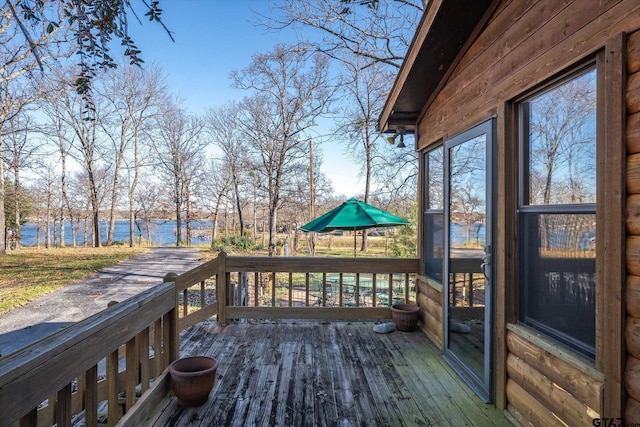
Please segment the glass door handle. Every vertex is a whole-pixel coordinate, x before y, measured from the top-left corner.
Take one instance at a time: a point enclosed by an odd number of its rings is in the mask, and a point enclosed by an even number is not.
[[[480,267],[486,279],[489,280],[489,275],[487,269],[488,268],[490,268],[491,264],[491,255],[489,254],[485,254],[482,259],[482,263]]]

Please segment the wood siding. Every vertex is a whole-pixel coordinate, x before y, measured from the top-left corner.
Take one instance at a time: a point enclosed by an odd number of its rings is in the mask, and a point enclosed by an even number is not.
[[[443,286],[439,283],[426,277],[420,277],[417,281],[417,290],[416,297],[417,303],[421,308],[421,326],[423,330],[429,337],[440,349],[444,349],[444,313],[443,309],[444,299]]]
[[[497,117],[498,153],[497,185],[500,203],[511,205],[498,207],[496,253],[496,403],[522,424],[545,425],[589,425],[598,417],[627,417],[626,422],[640,422],[640,39],[637,31],[640,27],[640,3],[636,0],[586,0],[528,1],[502,1],[487,24],[456,65],[448,80],[423,109],[419,123],[417,149],[424,151],[491,117]],[[517,160],[513,107],[514,101],[583,62],[595,59],[598,54],[604,76],[598,89],[604,96],[604,125],[599,133],[605,153],[599,152],[598,174],[605,177],[599,205],[610,207],[599,212],[598,223],[606,222],[610,233],[598,240],[599,247],[607,251],[598,268],[600,287],[597,313],[596,362],[587,361],[517,325],[517,279],[514,268],[516,171],[513,166]],[[427,334],[440,345],[443,333],[442,293],[420,280],[418,297]],[[626,256],[628,274],[626,289],[626,345],[629,356],[625,359],[624,314],[624,214],[625,204],[627,229]],[[624,160],[626,139],[627,165]],[[626,92],[626,103],[620,100]],[[619,234],[614,229],[622,224]],[[624,188],[625,171],[627,197]]]
[[[423,113],[418,129],[419,140],[417,148],[421,150],[436,143],[441,139],[455,135],[497,114],[499,105],[520,95],[572,65],[602,49],[608,36],[623,32],[631,33],[637,29],[640,21],[640,3],[632,0],[519,1],[505,1],[498,9],[488,24],[457,65],[449,80]]]
[[[628,423],[640,423],[640,30],[629,35],[627,42],[627,76],[626,103],[627,113],[626,136],[627,162],[627,190],[626,221],[628,237],[627,242],[627,255],[626,310],[627,318],[625,332],[627,354],[625,379],[627,395],[627,402],[625,418]]]

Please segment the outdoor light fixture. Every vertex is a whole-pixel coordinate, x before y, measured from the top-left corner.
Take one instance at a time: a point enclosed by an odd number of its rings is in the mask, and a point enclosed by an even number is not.
[[[399,135],[400,139],[399,142],[397,146],[399,148],[405,148],[406,146],[404,143],[404,136],[405,128],[403,127],[399,127],[395,135],[391,137],[388,137],[387,140],[391,145],[395,144],[396,139]]]

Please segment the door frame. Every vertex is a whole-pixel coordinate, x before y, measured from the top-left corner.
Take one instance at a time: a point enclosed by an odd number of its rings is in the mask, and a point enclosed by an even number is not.
[[[494,346],[495,322],[495,253],[496,191],[495,175],[496,119],[493,117],[463,132],[445,140],[443,144],[444,150],[443,170],[444,174],[444,250],[445,258],[443,263],[444,331],[444,358],[480,397],[487,403],[492,403],[495,399],[495,350]],[[489,245],[488,277],[485,287],[484,334],[484,343],[483,378],[479,378],[456,354],[449,349],[449,293],[450,285],[449,280],[450,260],[450,171],[451,167],[450,149],[481,135],[486,135],[485,147],[486,180],[485,184],[486,202],[485,245]]]

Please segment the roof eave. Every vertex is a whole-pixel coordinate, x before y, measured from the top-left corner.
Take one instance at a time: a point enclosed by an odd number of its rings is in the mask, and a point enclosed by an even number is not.
[[[500,0],[475,0],[471,2],[462,2],[454,0],[432,0],[428,4],[383,109],[378,121],[378,127],[381,132],[396,132],[401,126],[406,130],[414,130],[426,105],[446,80],[473,38],[485,24],[490,15],[500,2]]]

